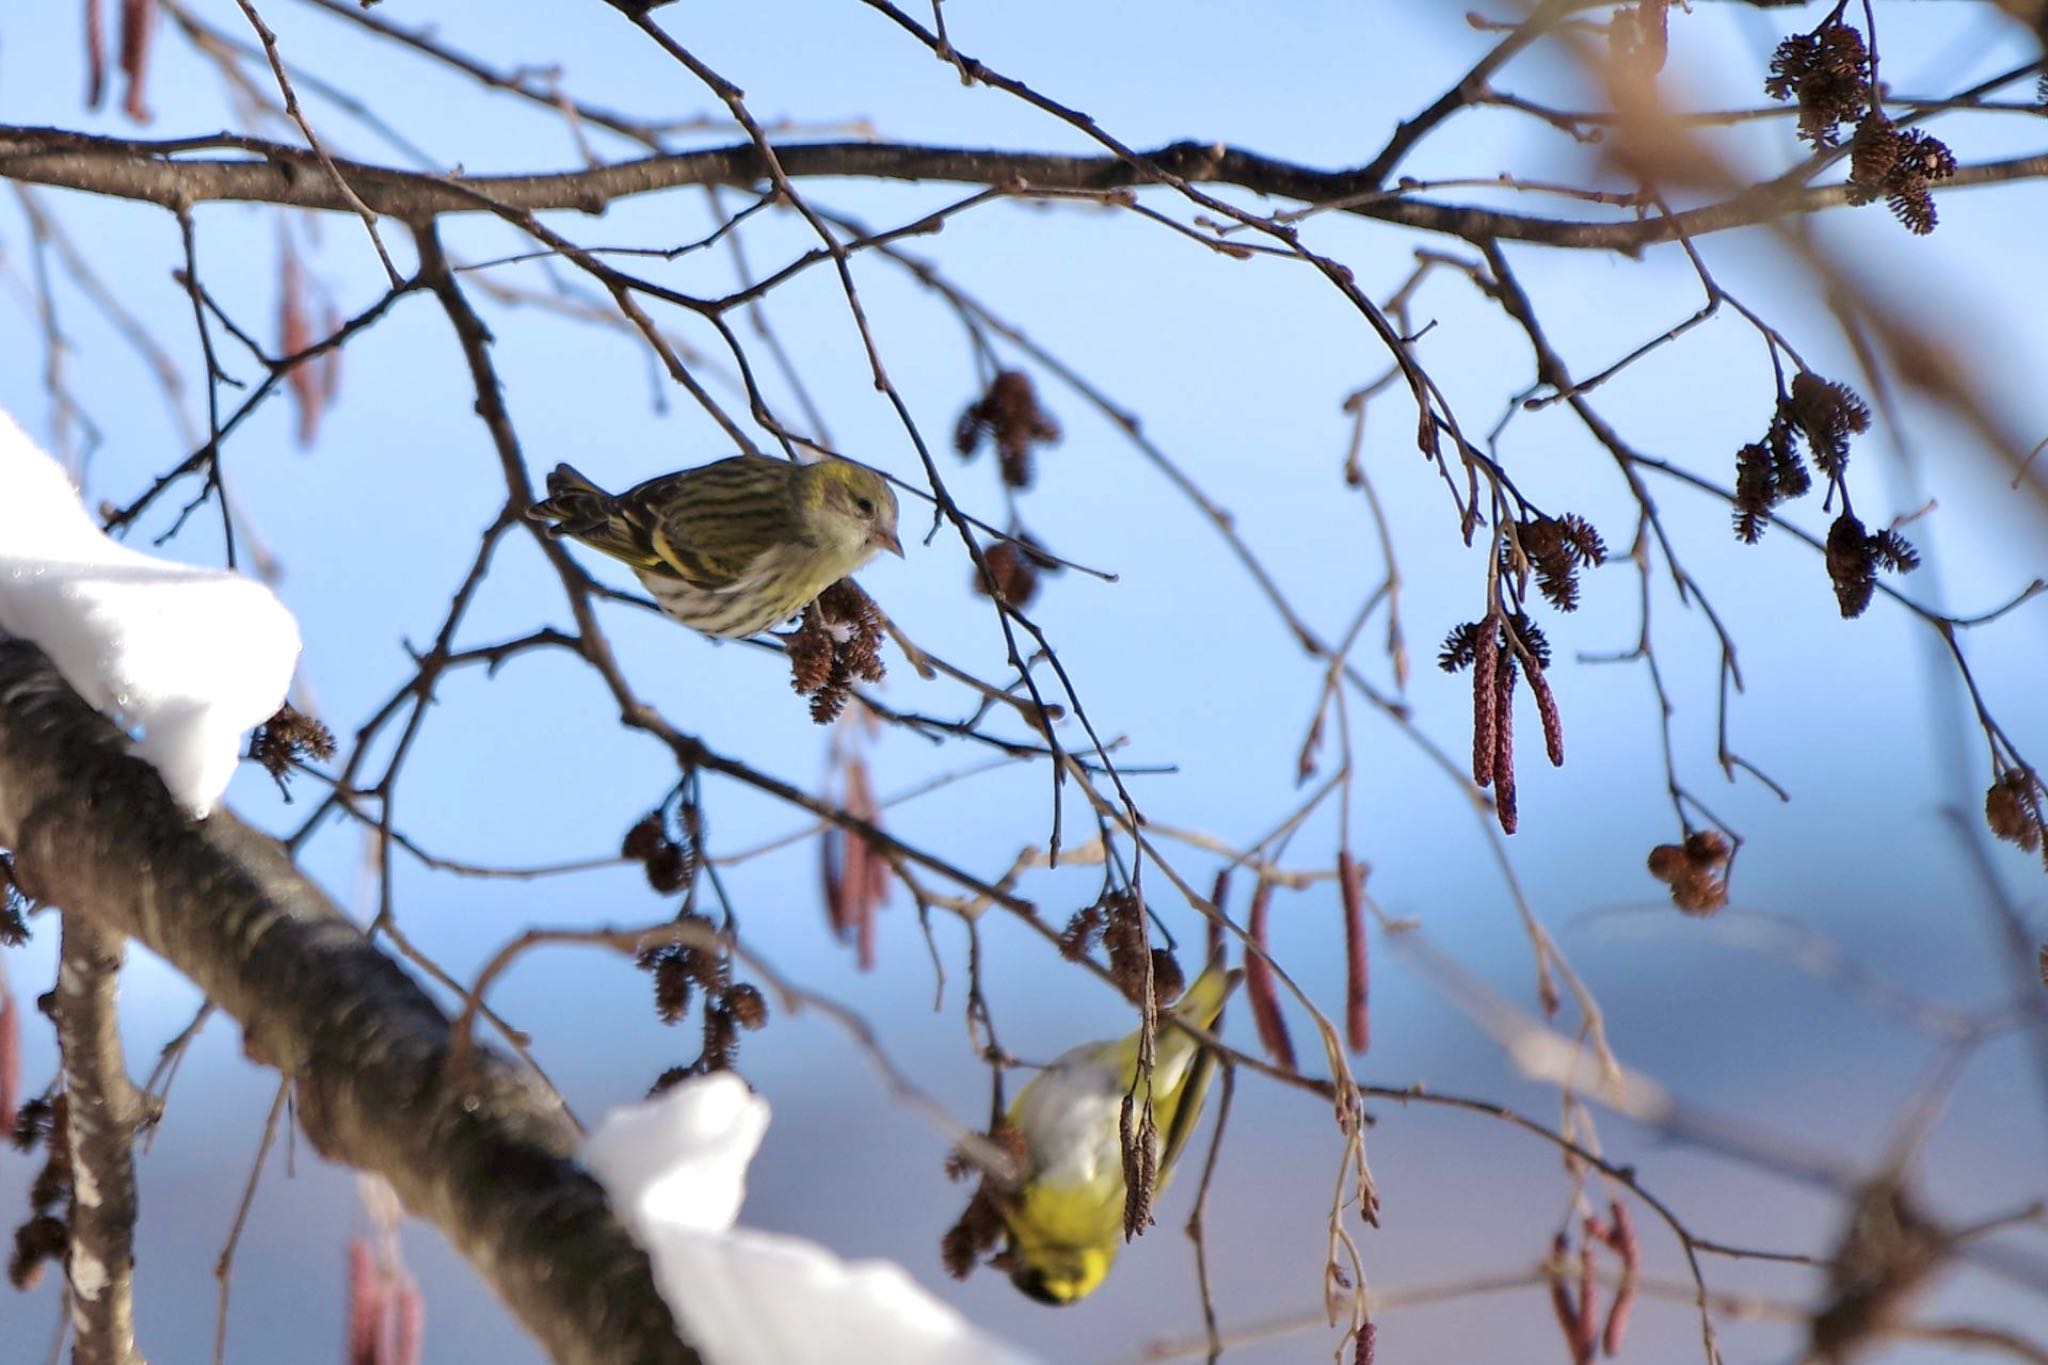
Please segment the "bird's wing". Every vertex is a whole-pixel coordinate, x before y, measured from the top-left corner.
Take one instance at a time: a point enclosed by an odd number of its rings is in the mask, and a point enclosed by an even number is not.
[[[622,494],[618,500],[620,514],[634,524],[658,559],[648,570],[671,572],[695,588],[713,592],[731,591],[743,585],[765,548],[787,542],[795,533],[794,507],[785,492],[791,467],[763,456],[739,456],[653,479]]]
[[[1161,1172],[1170,1173],[1198,1123],[1216,1064],[1215,1052],[1176,1029],[1161,1028],[1155,1055],[1155,1091],[1153,1097],[1155,1119],[1162,1126]],[[1227,972],[1219,964],[1210,966],[1172,1007],[1172,1012],[1205,1029],[1213,1029],[1227,999],[1241,979],[1241,973]],[[1135,1046],[1130,1061],[1130,1075],[1136,1076]]]
[[[1216,1061],[1215,1053],[1205,1046],[1200,1048],[1189,1070],[1184,1084],[1168,1096],[1165,1102],[1165,1123],[1159,1171],[1169,1175],[1175,1168],[1180,1155],[1198,1124]]]
[[[1077,1163],[1085,1151],[1091,1159],[1114,1162],[1118,1143],[1116,1113],[1124,1094],[1136,1083],[1140,1036],[1134,1033],[1121,1039],[1080,1045],[1057,1058],[1026,1086],[1011,1107],[1009,1121],[1025,1133],[1035,1153],[1057,1153]],[[1162,1024],[1156,1038],[1151,1099],[1161,1134],[1161,1173],[1170,1173],[1198,1121],[1216,1063],[1213,1053],[1187,1034]],[[1206,970],[1171,1009],[1202,1028],[1212,1028],[1243,974],[1214,966]]]

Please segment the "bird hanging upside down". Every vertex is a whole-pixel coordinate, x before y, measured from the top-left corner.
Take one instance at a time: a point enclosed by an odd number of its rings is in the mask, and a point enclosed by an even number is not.
[[[1005,1258],[1013,1284],[1030,1297],[1052,1305],[1070,1305],[1097,1290],[1125,1238],[1126,1188],[1120,1130],[1121,1105],[1137,1080],[1140,1034],[1076,1046],[1048,1065],[1020,1092],[1006,1119],[1025,1143],[1025,1170],[1013,1196],[998,1204],[1011,1242]],[[1160,1135],[1155,1193],[1163,1188],[1198,1119],[1214,1067],[1214,1055],[1193,1037],[1162,1022],[1157,1032],[1150,1096]],[[1212,1029],[1243,973],[1210,966],[1172,1007],[1172,1013],[1205,1030]]]

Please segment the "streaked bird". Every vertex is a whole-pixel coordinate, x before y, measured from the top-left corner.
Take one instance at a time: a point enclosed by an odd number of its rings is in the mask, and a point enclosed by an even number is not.
[[[527,517],[547,523],[549,535],[574,539],[627,564],[662,608],[673,618],[707,635],[732,638],[750,636],[795,616],[826,588],[862,567],[879,551],[903,554],[897,535],[898,504],[888,482],[873,469],[834,457],[805,465],[759,455],[739,455],[648,480],[618,495],[609,494],[565,463],[547,475],[547,498],[526,508]]]
[[[1069,1305],[1101,1286],[1122,1243],[1126,1196],[1120,1135],[1120,1109],[1138,1071],[1139,1033],[1124,1038],[1078,1045],[1049,1064],[1018,1094],[1006,1121],[1025,1138],[1026,1168],[1014,1196],[999,1206],[1010,1237],[1007,1259],[1012,1281],[1023,1293],[1046,1304]],[[1188,1035],[1163,1023],[1157,1031],[1151,1097],[1159,1133],[1157,1192],[1163,1189],[1197,1121],[1214,1068],[1214,1054]],[[1172,1012],[1202,1029],[1212,1028],[1242,973],[1210,966],[1172,1007]]]

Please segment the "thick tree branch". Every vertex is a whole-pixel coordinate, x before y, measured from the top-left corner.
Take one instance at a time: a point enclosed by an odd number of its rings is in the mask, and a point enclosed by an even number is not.
[[[1627,251],[1846,204],[1847,186],[1760,185],[1722,201],[1670,215],[1603,222],[1524,214],[1424,200],[1394,190],[1378,196],[1367,170],[1322,170],[1218,144],[1180,142],[1140,154],[1142,164],[1187,182],[1231,186],[1300,204],[1344,203],[1341,212],[1474,241],[1501,239],[1565,248]],[[356,209],[313,153],[281,143],[229,134],[161,141],[105,138],[56,129],[0,125],[0,178],[151,202],[177,211],[205,201],[251,201],[352,213]],[[751,142],[683,154],[645,158],[570,172],[506,176],[444,176],[336,159],[334,166],[356,196],[375,213],[413,222],[456,213],[570,210],[599,215],[619,199],[683,186],[763,184],[771,175],[758,147]],[[790,179],[826,177],[979,184],[1017,192],[1103,192],[1151,183],[1146,172],[1120,158],[864,142],[798,143],[774,149],[783,174]],[[1963,166],[1939,190],[2048,177],[2048,154]],[[243,151],[238,159],[190,159],[186,154],[209,150]]]
[[[442,1010],[296,870],[274,840],[223,811],[197,824],[176,807],[152,770],[126,753],[127,739],[77,698],[31,644],[0,639],[0,841],[14,848],[19,879],[38,898],[141,942],[171,963],[244,1027],[246,1051],[293,1079],[303,1131],[324,1156],[386,1177],[412,1211],[440,1228],[558,1362],[694,1362],[654,1289],[646,1258],[612,1218],[600,1187],[572,1158],[579,1138],[558,1103],[534,1076],[478,1050],[459,1076],[447,1068],[450,1027]]]
[[[69,1168],[72,1174],[65,1270],[71,1302],[74,1365],[141,1365],[143,1358],[136,1348],[133,1303],[133,1236],[137,1212],[132,1140],[145,1110],[126,1070],[118,1020],[118,980],[124,945],[121,937],[85,914],[66,911],[62,919],[60,965],[55,1014],[63,1065]]]

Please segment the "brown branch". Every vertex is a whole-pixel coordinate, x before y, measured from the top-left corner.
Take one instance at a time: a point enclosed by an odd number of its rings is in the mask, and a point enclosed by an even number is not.
[[[1384,148],[1361,173],[1370,185],[1378,187],[1415,146],[1457,112],[1472,106],[1496,101],[1488,83],[1492,75],[1530,45],[1550,33],[1572,10],[1588,7],[1579,0],[1544,0],[1527,19],[1512,29],[1463,76],[1432,103],[1413,118],[1400,122]]]
[[[265,1120],[256,1153],[251,1163],[230,1229],[214,1268],[217,1285],[213,1365],[224,1365],[234,1258],[249,1217],[268,1155],[275,1140],[280,1121],[285,1112],[291,1089],[289,1079],[280,1082]]]
[[[283,100],[284,112],[296,125],[347,208],[362,220],[392,287],[399,287],[403,278],[384,246],[372,212],[356,193],[304,114],[278,48],[275,34],[263,20],[250,0],[236,0],[239,7],[259,38]]]
[[[137,1211],[133,1140],[146,1109],[127,1073],[119,1029],[117,990],[124,945],[120,936],[84,913],[69,909],[63,914],[56,1019],[63,1061],[71,1190],[66,1268],[75,1365],[143,1365],[136,1347],[133,1297],[134,1233]]]
[[[1905,1340],[1940,1342],[1952,1347],[1988,1351],[2034,1365],[2048,1365],[2048,1348],[2015,1331],[1993,1325],[1973,1323],[1915,1323],[1896,1328],[1894,1335]]]
[[[300,1124],[318,1151],[334,1160],[385,1176],[413,1212],[438,1226],[557,1361],[605,1365],[616,1361],[692,1362],[653,1283],[645,1255],[611,1218],[601,1187],[575,1163],[576,1131],[541,1082],[495,1055],[478,1051],[462,1088],[444,1083],[451,1028],[443,1011],[294,868],[274,840],[222,810],[198,825],[176,807],[152,770],[127,754],[126,738],[72,694],[32,645],[0,641],[0,836],[38,897],[139,941],[169,962],[243,1026],[246,1050],[294,1080]]]
[[[1359,170],[1322,170],[1223,145],[1182,142],[1135,154],[1144,164],[1185,183],[1229,186],[1310,205],[1371,195],[1340,210],[1360,217],[1471,240],[1521,241],[1561,248],[1637,252],[1648,246],[1845,205],[1850,187],[1761,184],[1714,203],[1667,216],[1602,221],[1553,218],[1406,197],[1382,198]],[[283,143],[228,134],[160,141],[105,138],[58,129],[0,125],[0,177],[148,202],[174,210],[207,201],[253,201],[327,211],[356,212],[315,155]],[[618,200],[682,186],[755,186],[772,178],[759,147],[750,142],[670,156],[651,157],[569,172],[494,176],[442,176],[333,158],[335,168],[371,212],[410,221],[464,212],[569,210],[598,215]],[[788,180],[826,177],[1027,187],[1020,194],[1044,191],[1092,193],[1157,183],[1124,158],[871,142],[800,143],[774,149],[780,172]],[[1940,191],[2048,177],[2048,154],[1962,165]],[[237,159],[190,159],[183,154],[208,149],[248,153]]]

